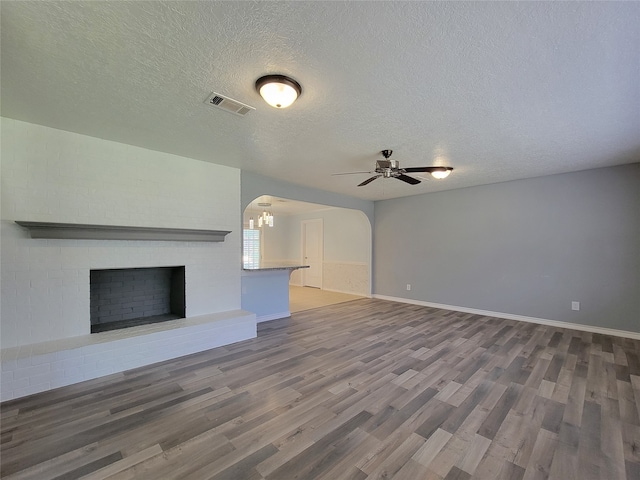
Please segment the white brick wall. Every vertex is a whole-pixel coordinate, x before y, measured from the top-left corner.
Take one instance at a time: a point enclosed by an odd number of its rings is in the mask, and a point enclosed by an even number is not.
[[[1,118],[1,190],[2,198],[0,232],[1,240],[1,347],[7,348],[89,334],[89,269],[186,265],[187,317],[240,309],[240,171],[235,169],[8,119]],[[51,240],[33,240],[13,220],[18,220],[232,230],[223,243]]]

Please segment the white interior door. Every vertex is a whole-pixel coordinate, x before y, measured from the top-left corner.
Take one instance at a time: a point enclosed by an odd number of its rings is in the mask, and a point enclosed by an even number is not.
[[[323,226],[322,219],[316,219],[312,220],[306,220],[302,222],[302,242],[303,264],[310,267],[302,270],[302,274],[303,286],[322,288],[322,273],[323,251]]]

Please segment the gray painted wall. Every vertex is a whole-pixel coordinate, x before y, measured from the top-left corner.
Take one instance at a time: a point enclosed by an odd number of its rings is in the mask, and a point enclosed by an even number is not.
[[[378,294],[450,305],[630,331],[640,332],[640,163],[610,168],[598,169],[375,202],[374,247],[374,292]],[[581,302],[581,311],[571,311],[571,301]],[[412,285],[411,291],[406,290],[407,283]]]

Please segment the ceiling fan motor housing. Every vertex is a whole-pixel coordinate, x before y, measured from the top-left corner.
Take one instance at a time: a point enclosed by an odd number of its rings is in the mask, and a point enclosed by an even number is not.
[[[399,173],[399,162],[395,160],[390,160],[378,160],[376,166],[376,172],[382,174],[384,178],[390,178],[394,176],[394,173],[397,174]]]

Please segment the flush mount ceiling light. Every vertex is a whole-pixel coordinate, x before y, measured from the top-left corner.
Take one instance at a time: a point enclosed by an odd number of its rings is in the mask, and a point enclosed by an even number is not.
[[[289,77],[281,75],[268,75],[260,78],[256,81],[255,87],[258,92],[268,104],[276,108],[285,108],[291,105],[302,93],[302,89],[299,83]]]

